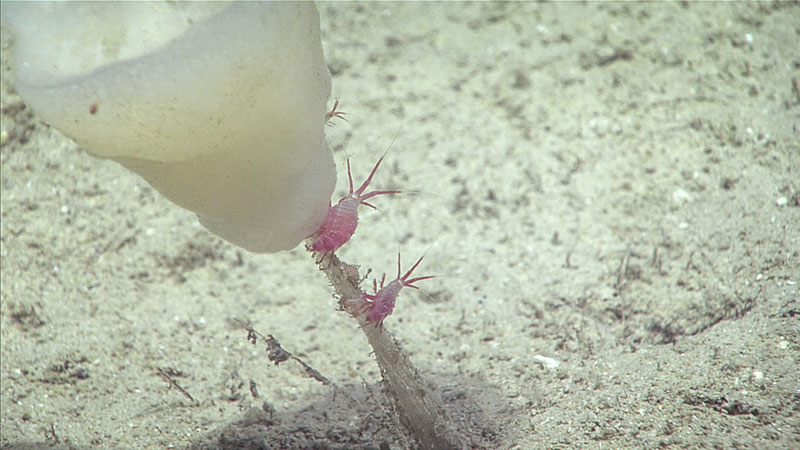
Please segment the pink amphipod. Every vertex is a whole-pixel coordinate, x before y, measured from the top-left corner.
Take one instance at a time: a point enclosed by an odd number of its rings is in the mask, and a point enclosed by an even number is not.
[[[326,113],[326,125],[332,125],[331,120],[335,117],[345,121],[346,122],[350,122],[343,116],[347,114],[337,110],[339,103],[339,98],[337,97],[331,111]]]
[[[384,286],[386,275],[382,276],[379,287],[377,280],[373,280],[374,294],[364,294],[365,301],[360,312],[367,312],[366,321],[377,326],[382,326],[384,320],[392,313],[398,293],[404,287],[419,288],[412,284],[422,280],[434,278],[433,276],[425,276],[409,279],[409,277],[422,261],[424,254],[401,278],[401,262],[400,255],[398,252],[398,269],[397,278]]]
[[[375,209],[373,204],[366,202],[367,199],[384,194],[396,194],[402,191],[396,190],[373,191],[364,195],[365,190],[371,181],[382,161],[383,157],[381,157],[366,180],[358,189],[354,191],[349,158],[347,162],[347,166],[350,191],[348,195],[344,197],[335,205],[330,207],[323,223],[317,231],[309,237],[314,238],[309,250],[321,254],[319,262],[327,255],[334,252],[349,240],[356,230],[358,219],[357,210],[360,203]]]

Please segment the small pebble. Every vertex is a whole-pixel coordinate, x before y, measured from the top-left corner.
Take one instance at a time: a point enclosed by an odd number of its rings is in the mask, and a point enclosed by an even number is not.
[[[678,187],[672,194],[672,199],[675,204],[680,205],[693,201],[691,195],[686,191]]]
[[[785,206],[788,202],[788,199],[785,197],[779,197],[776,201],[776,205],[780,207],[781,207]]]
[[[543,364],[546,368],[553,369],[558,367],[561,363],[561,362],[552,358],[540,355],[534,356],[534,360]]]

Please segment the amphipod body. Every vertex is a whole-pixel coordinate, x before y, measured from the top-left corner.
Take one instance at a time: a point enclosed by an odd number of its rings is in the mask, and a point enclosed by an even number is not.
[[[365,201],[379,195],[400,193],[400,190],[393,190],[373,191],[364,195],[365,191],[382,161],[383,157],[381,157],[366,180],[358,189],[354,190],[349,159],[347,161],[347,166],[349,185],[349,194],[341,199],[336,205],[330,207],[324,222],[316,232],[312,235],[313,241],[309,248],[312,252],[320,254],[320,262],[327,255],[333,253],[351,238],[357,227],[358,218],[357,214],[358,206],[362,204],[375,209],[375,206]]]
[[[433,278],[433,276],[425,276],[408,279],[421,262],[424,255],[401,277],[401,259],[398,252],[398,271],[397,278],[384,286],[386,275],[382,276],[379,287],[377,280],[373,280],[374,294],[368,294],[364,293],[365,300],[360,312],[366,312],[366,321],[377,326],[382,326],[383,322],[392,312],[396,302],[396,298],[402,288],[407,287],[418,289],[413,283],[423,280]]]
[[[332,125],[331,120],[335,117],[345,121],[345,122],[349,122],[344,116],[346,113],[337,110],[339,103],[339,98],[336,98],[332,109],[326,115],[326,125]]]

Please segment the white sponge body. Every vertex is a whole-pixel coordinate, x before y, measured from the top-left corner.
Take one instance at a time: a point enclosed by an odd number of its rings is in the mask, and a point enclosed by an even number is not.
[[[94,154],[115,160],[138,173],[173,202],[196,213],[207,229],[252,252],[268,252],[291,249],[316,230],[325,217],[335,181],[335,165],[323,135],[331,80],[322,52],[318,13],[313,2],[179,2],[157,3],[133,2],[67,2],[63,3],[3,2],[3,21],[15,31],[15,68],[17,91],[39,116]]]

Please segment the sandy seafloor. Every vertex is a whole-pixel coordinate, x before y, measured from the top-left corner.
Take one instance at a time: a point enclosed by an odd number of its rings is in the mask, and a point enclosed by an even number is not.
[[[346,119],[327,129],[340,174],[336,197],[345,191],[344,160],[349,154],[359,180],[396,138],[374,185],[415,193],[375,199],[379,212],[364,210],[356,236],[339,254],[346,261],[393,274],[398,249],[409,263],[431,247],[417,273],[438,276],[402,293],[395,312],[386,322],[461,426],[467,448],[800,448],[800,86],[800,8],[797,3],[456,3],[327,3],[319,5],[325,52]],[[2,376],[0,442],[3,448],[246,448],[407,449],[415,446],[389,408],[370,349],[354,321],[337,309],[328,284],[304,249],[262,256],[245,252],[204,231],[193,215],[169,203],[138,177],[114,163],[94,158],[36,118],[15,93],[9,70],[11,37],[5,30],[2,51]],[[250,320],[260,333],[270,334],[334,383],[327,387],[307,377],[295,362],[272,366],[261,346],[251,345],[233,319]],[[167,383],[167,373],[188,395]],[[560,362],[550,368],[540,356]]]

